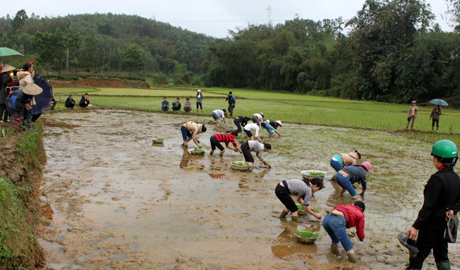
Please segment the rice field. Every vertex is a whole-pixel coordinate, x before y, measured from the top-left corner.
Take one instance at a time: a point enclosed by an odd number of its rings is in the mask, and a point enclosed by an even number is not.
[[[407,121],[408,104],[393,104],[377,102],[348,100],[336,98],[311,96],[299,94],[260,91],[258,90],[232,89],[237,99],[234,115],[250,116],[254,113],[263,112],[268,119],[281,120],[286,122],[333,126],[354,127],[361,129],[375,129],[401,133],[407,136],[421,139],[425,141],[434,141],[444,138],[450,139],[460,144],[459,134],[460,130],[460,111],[449,108],[442,108],[439,133],[431,132],[431,121],[429,117],[434,105],[420,103],[418,115],[414,127],[415,132],[404,131]],[[53,90],[57,98],[63,102],[69,94],[73,94],[77,103],[83,93],[88,92],[90,96],[90,103],[109,108],[132,109],[157,112],[161,111],[160,105],[165,95],[172,104],[176,97],[180,97],[183,104],[186,97],[190,97],[194,109],[196,89],[177,88],[157,89],[101,88],[88,89],[82,88],[57,88]],[[204,96],[203,106],[204,114],[211,114],[212,110],[228,108],[225,98],[229,90],[220,88],[201,88]],[[58,108],[63,108],[63,104],[59,104]]]

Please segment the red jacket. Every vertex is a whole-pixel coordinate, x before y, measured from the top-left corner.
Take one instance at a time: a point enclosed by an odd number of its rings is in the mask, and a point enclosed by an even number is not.
[[[221,142],[225,142],[227,146],[230,142],[232,143],[234,147],[238,149],[238,147],[235,141],[235,139],[234,135],[228,134],[214,134],[214,135],[220,143]]]
[[[364,215],[362,211],[358,206],[350,205],[339,205],[333,209],[338,210],[345,214],[346,222],[346,228],[349,228],[356,227],[356,232],[359,239],[362,240],[365,238],[364,227],[365,229],[365,224]]]

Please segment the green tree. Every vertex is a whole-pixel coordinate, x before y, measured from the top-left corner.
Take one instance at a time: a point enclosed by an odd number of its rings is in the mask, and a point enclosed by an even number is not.
[[[125,57],[123,61],[123,68],[124,68],[130,71],[141,70],[144,68],[144,62],[142,56],[142,49],[139,45],[135,44],[133,44],[126,50],[125,55]]]

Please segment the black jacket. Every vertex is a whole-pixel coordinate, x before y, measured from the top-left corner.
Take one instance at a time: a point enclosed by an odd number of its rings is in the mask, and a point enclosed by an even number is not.
[[[68,97],[65,102],[65,107],[68,108],[73,108],[75,105],[75,101],[74,99],[70,99],[70,97]]]
[[[244,116],[238,116],[239,122],[243,128],[244,127],[245,127],[250,119],[249,119]]]
[[[5,72],[3,73],[1,73],[0,82],[0,104],[6,104],[6,101],[8,94],[7,90],[6,92],[6,87],[11,80],[11,77]]]
[[[89,99],[89,97],[87,101],[83,95],[79,103],[80,108],[81,107],[86,107],[90,104]]]
[[[444,230],[446,223],[445,217],[448,210],[454,210],[455,213],[460,210],[460,176],[453,170],[453,166],[447,166],[431,176],[426,185],[424,191],[424,203],[421,210],[419,212],[417,220],[414,222],[413,227],[419,230]]]

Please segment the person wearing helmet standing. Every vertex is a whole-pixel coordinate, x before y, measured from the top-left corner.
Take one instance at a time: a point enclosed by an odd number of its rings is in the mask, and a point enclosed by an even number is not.
[[[353,186],[354,183],[361,183],[363,189],[360,195],[364,195],[365,191],[367,188],[367,183],[366,176],[367,172],[371,169],[371,163],[367,162],[364,162],[360,165],[356,165],[348,166],[341,170],[336,173],[335,177],[335,181],[342,187],[342,191],[340,191],[339,196],[342,196],[345,191],[348,191],[352,197],[352,199],[357,199],[357,194]]]
[[[414,125],[415,119],[417,116],[417,111],[419,110],[417,106],[416,107],[416,102],[417,101],[413,100],[408,112],[408,117],[407,119],[408,121],[406,125],[406,128],[407,130],[412,119],[411,129],[412,129]]]
[[[365,225],[365,219],[364,215],[365,207],[365,203],[361,201],[357,201],[350,205],[338,205],[329,213],[325,217],[323,221],[323,226],[330,237],[332,241],[331,250],[335,255],[339,255],[338,243],[341,243],[347,253],[348,258],[350,262],[354,263],[358,262],[354,249],[349,237],[354,237],[355,233],[347,233],[346,229],[349,228],[356,227],[356,233],[360,241],[364,241],[365,235],[364,231]]]
[[[424,189],[424,202],[416,220],[407,233],[407,238],[416,241],[419,252],[410,257],[408,269],[421,269],[424,261],[430,253],[432,249],[436,264],[438,270],[444,270],[450,269],[450,262],[448,256],[448,242],[444,239],[443,235],[447,225],[446,220],[452,215],[456,215],[460,208],[460,176],[453,170],[458,158],[458,148],[452,141],[446,140],[440,140],[433,145],[431,154],[433,158],[432,162],[438,171],[430,177]]]
[[[358,165],[360,158],[361,160],[361,155],[358,151],[358,150],[353,151],[355,152],[345,153],[341,153],[336,155],[331,158],[330,164],[336,171],[337,172],[343,169],[344,167],[352,165]]]

